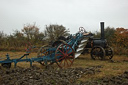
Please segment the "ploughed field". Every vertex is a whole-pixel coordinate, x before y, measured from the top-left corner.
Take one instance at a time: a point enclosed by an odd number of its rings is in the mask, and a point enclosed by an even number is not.
[[[128,85],[128,56],[117,56],[115,55],[112,60],[92,60],[90,56],[91,55],[84,54],[86,55],[82,55],[76,59],[75,59],[73,64],[71,68],[63,69],[56,68],[59,67],[55,64],[51,65],[46,68],[45,67],[40,65],[38,62],[34,62],[32,67],[30,67],[30,63],[26,62],[22,62],[18,63],[16,68],[14,68],[14,64],[11,65],[13,66],[9,69],[7,69],[0,67],[0,85]],[[12,59],[14,58],[18,58],[24,54],[23,52],[0,52],[0,57],[5,57],[6,53],[9,53]],[[34,53],[33,53],[28,56],[29,58],[34,57],[38,54]]]

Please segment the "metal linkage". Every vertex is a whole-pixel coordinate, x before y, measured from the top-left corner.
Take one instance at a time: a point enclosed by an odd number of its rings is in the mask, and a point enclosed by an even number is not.
[[[11,67],[11,63],[14,63],[14,67],[16,67],[17,63],[20,62],[30,62],[30,66],[32,66],[32,62],[36,61],[39,62],[37,61],[42,61],[44,59],[40,58],[28,58],[26,57],[26,59],[22,59],[25,58],[23,57],[30,55],[26,53],[27,54],[25,54],[19,58],[17,59],[10,59],[10,57],[8,53],[6,56],[6,60],[0,61],[0,62],[2,65],[2,66],[6,68],[10,68]]]

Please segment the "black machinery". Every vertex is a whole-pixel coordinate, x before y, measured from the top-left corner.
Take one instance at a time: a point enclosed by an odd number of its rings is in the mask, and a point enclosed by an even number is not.
[[[108,44],[106,38],[105,40],[104,26],[104,22],[100,22],[101,28],[101,38],[93,38],[93,34],[91,33],[87,33],[83,27],[81,27],[79,28],[79,32],[74,35],[71,34],[71,35],[66,38],[65,38],[61,36],[58,41],[57,41],[53,44],[65,43],[69,42],[71,40],[75,37],[78,35],[76,34],[82,33],[83,35],[82,40],[81,38],[80,42],[75,43],[77,44],[74,51],[75,51],[75,57],[76,59],[79,55],[80,57],[80,54],[90,53],[92,59],[95,59],[93,60],[98,59],[102,60],[105,59],[112,59],[113,55],[113,50]]]
[[[101,38],[93,38],[89,36],[89,38],[86,46],[85,47],[83,53],[82,51],[83,54],[89,51],[90,48],[90,52],[91,58],[95,60],[96,59],[102,59],[100,60],[107,59],[112,59],[113,55],[113,50],[108,44],[106,38],[105,40],[104,26],[104,22],[102,22],[100,23],[101,27]]]

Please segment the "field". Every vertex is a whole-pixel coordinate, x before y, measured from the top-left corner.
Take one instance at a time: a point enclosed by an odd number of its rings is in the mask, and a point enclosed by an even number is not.
[[[99,70],[99,72],[96,72],[96,73],[92,75],[93,74],[82,74],[82,76],[78,78],[77,78],[76,82],[79,82],[77,83],[82,82],[93,81],[98,79],[107,78],[105,77],[110,78],[121,75],[125,72],[128,71],[128,56],[123,56],[115,55],[112,60],[92,60],[89,54],[84,54],[86,55],[82,55],[77,59],[75,59],[73,64],[71,68],[86,68],[93,67],[97,66],[95,67],[100,67]],[[4,52],[0,52],[0,57],[2,56],[3,58],[6,54],[7,53],[12,57],[10,58],[19,58],[19,56],[23,55],[23,52]],[[27,62],[21,62],[23,63],[18,63],[17,66],[20,67],[25,68],[29,68],[30,66],[31,65]],[[44,70],[45,68],[38,63],[36,61],[35,63],[34,61],[33,66],[35,66]],[[33,54],[29,54],[31,55],[27,57],[34,57],[38,54],[35,53],[31,53]],[[14,69],[14,65],[13,64],[11,69]],[[55,66],[56,68],[56,65]]]

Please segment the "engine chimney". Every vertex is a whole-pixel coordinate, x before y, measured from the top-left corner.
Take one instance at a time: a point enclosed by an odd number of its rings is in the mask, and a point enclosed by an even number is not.
[[[100,22],[101,28],[101,38],[103,41],[104,37],[104,22]]]

